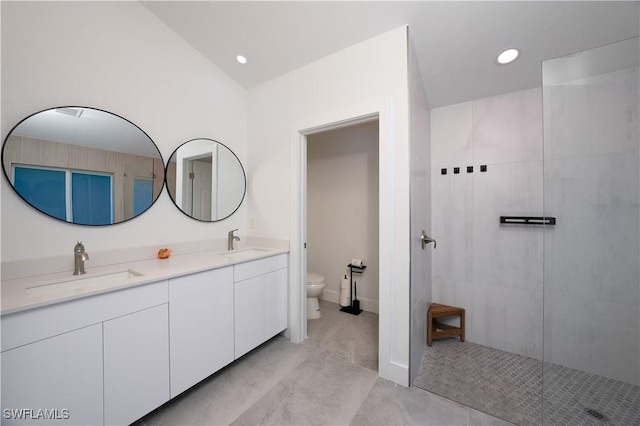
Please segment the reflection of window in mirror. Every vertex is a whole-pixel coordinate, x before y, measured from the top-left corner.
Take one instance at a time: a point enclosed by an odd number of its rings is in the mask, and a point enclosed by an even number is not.
[[[141,161],[137,161],[124,165],[123,190],[124,213],[125,217],[134,217],[140,214],[149,208],[153,203],[154,177],[154,159],[150,158],[146,158]]]
[[[111,175],[103,173],[97,173],[51,168],[46,168],[22,165],[14,165],[12,174],[14,187],[31,204],[40,210],[60,220],[89,225],[103,225],[113,223],[113,180]]]
[[[133,195],[134,215],[137,216],[149,208],[153,202],[153,178],[135,177],[133,184]]]
[[[60,170],[46,169],[22,166],[13,166],[13,185],[20,194],[31,204],[38,207],[42,212],[61,220],[67,220],[66,196],[66,173]]]
[[[3,170],[8,179],[13,183],[13,166],[26,166],[43,170],[76,171],[85,175],[77,175],[65,174],[65,179],[76,181],[63,185],[61,192],[49,191],[48,197],[58,194],[55,203],[28,189],[23,193],[19,187],[13,187],[19,195],[34,207],[57,219],[80,224],[99,225],[119,223],[130,219],[149,209],[161,192],[164,184],[164,164],[158,148],[143,131],[128,120],[108,112],[86,107],[64,107],[41,111],[26,118],[15,126],[5,140],[2,150]],[[46,181],[56,174],[40,172],[50,176],[41,178]],[[108,181],[98,176],[109,176]],[[35,179],[35,172],[29,172],[33,175],[30,179]],[[98,205],[102,205],[102,211],[98,211]]]

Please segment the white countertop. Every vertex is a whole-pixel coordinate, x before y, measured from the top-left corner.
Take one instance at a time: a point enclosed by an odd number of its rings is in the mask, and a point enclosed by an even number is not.
[[[128,262],[90,268],[86,267],[86,274],[74,276],[67,272],[47,274],[1,281],[1,315],[4,315],[44,306],[159,281],[272,256],[288,252],[288,249],[251,246],[233,251],[212,250],[173,255],[167,259],[153,259]],[[126,272],[131,271],[141,275],[122,279],[103,279],[87,285],[74,285],[74,281],[89,280],[106,275]],[[228,255],[252,249],[261,250],[251,256],[237,260],[232,259]]]

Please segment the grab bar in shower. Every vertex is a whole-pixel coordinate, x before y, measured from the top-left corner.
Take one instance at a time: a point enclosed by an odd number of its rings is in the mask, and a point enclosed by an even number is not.
[[[500,216],[500,224],[511,224],[534,225],[556,225],[556,217],[540,217],[518,216]]]

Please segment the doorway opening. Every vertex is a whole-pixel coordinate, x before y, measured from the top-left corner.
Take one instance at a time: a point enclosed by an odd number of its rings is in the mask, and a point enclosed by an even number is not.
[[[403,145],[405,134],[394,126],[393,104],[385,99],[356,105],[306,118],[291,126],[290,141],[290,167],[291,178],[289,276],[289,326],[286,335],[293,343],[301,343],[307,336],[307,315],[306,280],[307,268],[306,181],[307,177],[306,162],[307,138],[314,134],[370,121],[378,121],[379,169],[379,249],[378,253],[379,271],[378,293],[379,307],[378,336],[378,374],[382,378],[405,386],[409,385],[409,316],[407,308],[409,303],[409,272],[405,261],[409,258],[409,247],[404,243],[408,237],[407,228],[396,218],[409,217],[408,193],[395,193],[404,181],[405,157],[396,155]]]
[[[379,121],[375,118],[335,129],[324,130],[307,136],[306,143],[306,256],[307,272],[324,278],[324,287],[320,295],[320,318],[315,318],[319,312],[312,312],[307,323],[308,337],[313,338],[312,333],[323,333],[323,339],[334,339],[346,344],[347,348],[342,348],[349,356],[351,361],[378,371],[379,255]],[[349,306],[355,299],[363,311],[361,319],[356,320],[349,318],[352,314],[339,311],[341,307]],[[349,265],[355,259],[360,260],[366,267],[361,274],[355,274],[351,277]],[[349,289],[342,289],[344,277],[349,283]]]
[[[213,155],[210,153],[207,155],[185,158],[183,168],[188,178],[183,180],[183,197],[182,206],[185,212],[189,215],[200,220],[207,221],[211,221],[212,217],[212,196],[213,180],[215,176],[212,171]]]

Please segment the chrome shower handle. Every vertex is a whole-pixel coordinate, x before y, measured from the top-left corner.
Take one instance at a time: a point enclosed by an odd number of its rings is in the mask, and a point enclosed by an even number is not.
[[[434,244],[434,249],[436,249],[437,244],[436,240],[428,236],[424,230],[423,230],[421,235],[421,239],[422,249],[425,249],[426,244],[433,242]]]

